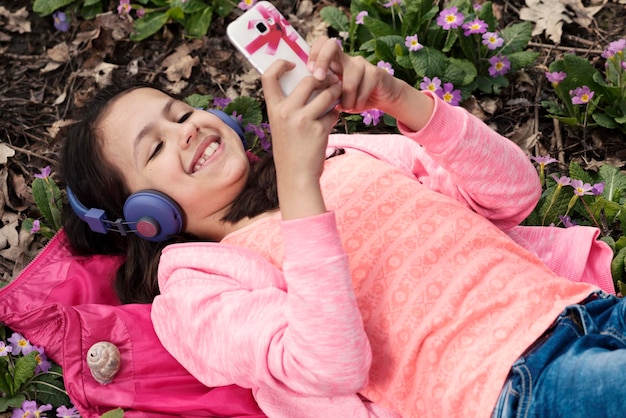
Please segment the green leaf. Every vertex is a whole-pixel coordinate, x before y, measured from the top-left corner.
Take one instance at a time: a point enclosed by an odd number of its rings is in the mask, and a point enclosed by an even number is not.
[[[611,263],[611,272],[614,283],[615,282],[621,281],[624,275],[625,269],[626,247],[620,250],[614,257]]]
[[[572,161],[569,166],[569,177],[573,179],[577,179],[581,180],[585,183],[593,184],[594,180],[588,172],[583,169],[579,163]]]
[[[620,169],[614,166],[607,164],[603,164],[598,171],[598,177],[596,182],[604,182],[603,197],[610,201],[617,201],[618,196],[622,195],[622,192],[626,191],[626,175],[620,171]]]
[[[374,37],[377,37],[389,35],[396,35],[397,37],[397,32],[394,28],[380,20],[374,19],[368,16],[364,20],[364,26],[371,32]]]
[[[428,75],[431,79],[436,76],[442,78],[446,68],[448,61],[447,57],[441,52],[435,49],[427,47],[425,47],[420,50],[410,56],[413,68],[415,70],[418,80]]]
[[[102,4],[99,0],[95,4],[87,5],[86,5],[82,8],[81,9],[80,13],[83,19],[88,20],[95,18],[98,14],[102,13]]]
[[[205,109],[209,108],[209,104],[213,99],[213,95],[207,95],[193,94],[183,99],[184,102],[191,106],[195,108],[200,108]]]
[[[522,52],[517,52],[506,55],[511,63],[512,70],[518,70],[529,66],[534,63],[539,55],[539,52],[527,51],[520,51]]]
[[[203,0],[188,0],[184,2],[181,2],[180,6],[185,14],[190,14],[188,15],[194,14],[200,12],[207,8],[212,10],[212,7],[207,5]]]
[[[35,178],[32,185],[33,198],[39,211],[47,222],[52,225],[54,225],[54,217],[52,212],[53,200],[51,203],[51,194],[49,188],[49,184],[53,181],[50,179]]]
[[[4,412],[6,411],[10,408],[17,408],[21,407],[21,406],[26,399],[26,397],[25,396],[20,394],[10,398],[4,398],[0,397],[0,412]]]
[[[320,15],[323,20],[331,27],[339,32],[349,32],[349,22],[347,16],[338,8],[334,6],[325,6],[320,11]]]
[[[262,113],[260,103],[252,97],[243,96],[239,96],[227,105],[224,110],[227,114],[231,114],[236,111],[238,115],[243,115],[242,121],[244,127],[249,123],[255,125],[259,125],[262,121]]]
[[[14,385],[16,389],[21,387],[30,379],[34,376],[37,364],[36,355],[39,354],[36,350],[23,357],[18,357],[15,362],[14,379]]]
[[[33,11],[41,16],[46,16],[50,14],[56,10],[71,3],[75,0],[35,0],[33,6]]]
[[[65,393],[64,383],[61,377],[50,373],[45,373],[37,376],[30,387],[31,388],[30,392],[35,396],[32,397],[37,399],[38,403],[45,404],[50,404],[54,406],[69,405],[70,400],[66,392]]]
[[[11,384],[13,380],[10,375],[8,369],[8,365],[6,357],[0,357],[0,392],[5,394],[12,395],[14,391]],[[0,412],[2,412],[2,409],[0,409]]]
[[[603,113],[595,112],[591,115],[593,119],[593,120],[599,125],[605,128],[612,129],[616,129],[620,126],[616,123],[614,119]]]
[[[187,36],[194,38],[200,38],[205,35],[208,31],[209,27],[211,23],[213,11],[211,7],[207,7],[201,11],[194,14],[189,17],[185,25],[185,32]]]
[[[466,86],[473,82],[477,76],[477,70],[473,63],[467,60],[463,59],[449,58],[448,62],[449,64],[445,69],[443,77],[442,76],[443,81],[448,81],[453,83],[455,87]]]
[[[504,43],[500,50],[500,53],[507,56],[515,52],[518,52],[524,50],[531,38],[532,28],[532,23],[527,21],[515,24],[503,29],[500,33],[504,41]]]
[[[116,408],[118,409],[111,410],[101,415],[101,418],[123,418],[124,416],[124,410],[121,408]]]
[[[135,33],[130,35],[130,39],[135,42],[145,39],[159,31],[166,23],[169,19],[168,15],[162,12],[155,12],[153,13],[147,14],[143,17],[135,21],[134,27]]]

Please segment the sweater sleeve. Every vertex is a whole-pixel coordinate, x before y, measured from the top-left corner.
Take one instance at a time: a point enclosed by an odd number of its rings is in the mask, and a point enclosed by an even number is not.
[[[246,388],[264,387],[312,396],[335,396],[355,393],[366,384],[371,358],[371,353],[351,284],[347,257],[338,238],[333,212],[314,217],[284,222],[282,226],[287,250],[284,266],[284,276],[267,261],[250,251],[221,244],[202,243],[173,245],[164,250],[159,269],[159,282],[161,293],[154,301],[152,315],[156,332],[166,348],[196,377],[209,387],[236,384]],[[208,258],[219,261],[207,267]]]
[[[536,170],[526,155],[516,144],[504,137],[462,108],[449,105],[428,92],[424,92],[435,99],[435,108],[429,121],[423,129],[418,132],[409,131],[401,122],[397,124],[403,135],[334,135],[329,142],[331,146],[353,148],[366,152],[380,159],[387,161],[414,176],[428,188],[452,197],[488,219],[502,229],[508,229],[517,225],[528,216],[537,203],[541,193],[541,188]]]

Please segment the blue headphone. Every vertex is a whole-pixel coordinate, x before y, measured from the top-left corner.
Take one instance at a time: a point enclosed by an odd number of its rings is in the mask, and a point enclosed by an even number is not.
[[[127,199],[123,207],[124,219],[120,218],[114,221],[109,220],[103,210],[98,208],[87,208],[81,203],[67,185],[66,190],[71,208],[78,217],[89,225],[90,229],[95,232],[105,234],[109,231],[117,232],[124,236],[130,233],[134,233],[144,239],[155,242],[164,241],[181,232],[183,225],[183,217],[181,208],[175,201],[165,194],[155,190],[142,190],[132,194]],[[221,110],[213,109],[208,109],[207,111],[217,116],[238,134],[245,147],[246,143],[241,123]]]

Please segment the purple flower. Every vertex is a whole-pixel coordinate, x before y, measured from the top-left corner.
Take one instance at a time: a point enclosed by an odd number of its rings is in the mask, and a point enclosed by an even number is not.
[[[423,48],[423,44],[422,46],[418,41],[418,35],[416,34],[412,36],[407,36],[405,39],[405,46],[407,46],[410,52],[411,51],[417,51]]]
[[[132,9],[130,4],[130,0],[120,0],[117,8],[118,14],[124,15],[129,14]]]
[[[569,215],[564,215],[566,216],[559,215],[559,218],[560,220],[566,228],[576,226],[576,223],[574,223]]]
[[[560,71],[558,72],[546,72],[545,75],[549,82],[551,82],[553,86],[557,87],[556,86],[568,76],[565,72]]]
[[[583,181],[578,179],[572,179],[570,184],[574,189],[574,193],[578,196],[591,195],[592,186],[588,183],[583,183]]]
[[[67,32],[69,29],[69,22],[65,13],[61,11],[58,11],[53,14],[53,19],[54,25],[56,29],[62,32]]]
[[[442,10],[439,15],[437,19],[437,24],[445,30],[455,29],[462,25],[464,19],[464,15],[458,11],[457,7],[455,6],[450,8]]]
[[[46,179],[50,176],[51,170],[50,166],[47,166],[42,169],[41,168],[40,174],[34,174],[34,176],[35,178]]]
[[[80,415],[75,407],[68,408],[63,405],[60,405],[56,410],[56,416],[59,418],[80,418]]]
[[[242,10],[247,10],[251,8],[257,3],[257,0],[241,0],[238,5],[238,7]]]
[[[377,65],[379,68],[382,68],[387,71],[390,75],[394,75],[394,70],[391,65],[391,64],[381,60],[381,61],[378,62]]]
[[[35,220],[34,219],[32,228],[30,229],[30,233],[33,234],[38,233],[41,227],[40,222],[39,220]]]
[[[380,121],[380,119],[384,114],[385,113],[377,109],[372,109],[360,113],[360,114],[363,118],[363,122],[364,124],[369,126],[370,124],[374,126],[376,126]]]
[[[620,39],[617,41],[611,42],[605,50],[603,51],[602,56],[604,58],[610,58],[614,56],[616,54],[623,51],[626,47],[626,39]]]
[[[8,354],[12,353],[13,347],[9,345],[9,346],[6,345],[4,341],[0,341],[0,357],[4,357],[9,355]]]
[[[232,101],[230,98],[224,97],[225,98],[219,97],[215,97],[213,100],[213,106],[221,110],[222,110]]]
[[[493,77],[500,75],[504,75],[511,69],[511,64],[507,57],[498,55],[499,56],[494,56],[489,59],[491,65],[488,70],[490,75]]]
[[[31,348],[31,343],[20,334],[15,332],[14,332],[11,337],[6,340],[11,344],[12,348],[12,354],[17,355],[23,352],[23,350],[30,352]]]
[[[35,371],[35,373],[47,373],[50,369],[52,365],[48,360],[43,348],[39,346],[34,345],[28,348],[24,348],[21,353],[25,356],[29,354],[34,351],[38,352],[35,357],[37,364]]]
[[[545,155],[541,156],[537,156],[539,157],[532,156],[529,158],[533,161],[544,167],[549,164],[556,162],[557,162],[557,160],[548,155]]]
[[[460,90],[454,90],[453,83],[444,83],[443,89],[436,92],[438,96],[446,102],[454,106],[456,106],[460,103],[461,99],[461,94]]]
[[[260,126],[250,123],[249,122],[245,128],[245,132],[251,132],[255,135],[260,139],[264,139],[265,137],[265,132]]]
[[[479,3],[474,3],[473,5],[472,3],[473,10],[477,12],[478,12],[482,10],[483,5]]]
[[[358,13],[355,19],[355,23],[361,25],[363,25],[365,16],[368,16],[368,12],[366,11],[362,11]]]
[[[434,77],[432,80],[428,77],[424,77],[423,81],[421,82],[419,86],[421,90],[428,90],[434,93],[438,93],[441,89],[441,81],[438,77]]]
[[[578,105],[582,104],[586,104],[594,97],[594,92],[590,90],[590,88],[586,86],[582,86],[570,91],[570,95],[572,98],[572,103]]]
[[[145,8],[141,8],[137,10],[136,13],[137,18],[141,18],[145,16],[146,12],[146,10]]]
[[[465,29],[464,34],[466,36],[473,34],[481,34],[486,32],[488,25],[482,20],[477,18],[472,21],[463,24],[461,28]]]
[[[499,36],[496,32],[487,32],[482,35],[482,39],[483,39],[482,43],[487,46],[489,50],[494,50],[503,45],[504,41],[504,39]]]
[[[558,177],[556,174],[552,174],[551,176],[555,181],[557,183],[557,187],[561,187],[570,185],[571,184],[571,180],[569,177],[565,176]]]
[[[400,5],[402,1],[403,0],[390,0],[386,3],[382,5],[386,8],[390,8],[394,6],[395,5]]]
[[[39,418],[42,412],[48,411],[52,409],[52,405],[48,404],[37,407],[36,401],[31,401],[25,400],[22,404],[21,408],[15,408],[12,414],[12,418]]]
[[[604,187],[605,186],[604,182],[600,182],[602,183],[596,183],[592,186],[591,191],[592,195],[597,196],[601,195],[603,193]]]

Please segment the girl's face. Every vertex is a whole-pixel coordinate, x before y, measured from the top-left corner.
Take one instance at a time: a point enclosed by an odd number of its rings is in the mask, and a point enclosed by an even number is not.
[[[139,88],[117,97],[109,106],[98,126],[102,135],[105,159],[120,170],[131,193],[144,189],[154,189],[166,194],[181,206],[185,217],[185,231],[202,238],[218,240],[229,232],[220,220],[233,201],[243,189],[249,173],[249,163],[241,141],[237,133],[215,115],[202,110],[198,110],[155,89]]]

